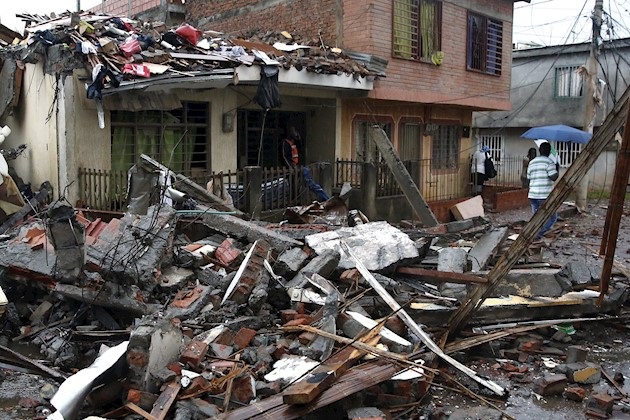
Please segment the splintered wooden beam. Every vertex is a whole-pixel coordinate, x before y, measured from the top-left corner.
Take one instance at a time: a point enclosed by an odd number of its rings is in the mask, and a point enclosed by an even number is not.
[[[623,215],[624,202],[630,173],[630,107],[626,119],[621,147],[618,153],[610,199],[603,231],[602,242],[600,249],[600,255],[604,255],[604,262],[600,279],[600,295],[598,299],[598,304],[600,307],[604,299],[604,295],[608,293],[609,283],[614,262],[614,257],[621,219]]]
[[[465,284],[483,284],[487,283],[487,279],[482,277],[469,274],[450,272],[446,272],[415,267],[398,267],[397,273],[425,278],[445,282]]]
[[[356,267],[364,278],[376,292],[390,307],[413,333],[434,353],[452,366],[468,376],[475,381],[491,390],[495,393],[500,396],[504,395],[505,391],[501,386],[491,381],[478,376],[475,371],[464,365],[443,352],[443,351],[420,327],[397,302],[374,277],[365,266],[352,252],[346,242],[342,240],[340,243],[342,249],[355,263]]]
[[[287,388],[283,394],[283,402],[286,404],[306,404],[312,401],[333,383],[351,366],[367,353],[349,346],[343,349],[334,355],[307,374],[305,378]],[[373,345],[379,342],[379,337],[374,337],[368,342]]]
[[[299,405],[291,405],[283,403],[283,396],[279,394],[220,415],[219,419],[225,420],[256,419],[264,420],[275,419],[289,420],[302,417],[313,411],[331,404],[355,393],[371,387],[391,378],[399,369],[396,365],[388,363],[384,364],[375,360],[350,369],[346,372],[317,398],[309,404]]]
[[[154,404],[153,408],[150,414],[152,416],[157,420],[163,420],[165,419],[179,392],[181,388],[181,384],[177,383],[169,383],[165,389],[160,395]]]

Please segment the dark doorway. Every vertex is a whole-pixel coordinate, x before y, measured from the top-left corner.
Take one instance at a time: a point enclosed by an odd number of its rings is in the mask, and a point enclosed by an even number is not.
[[[287,133],[289,127],[294,126],[301,135],[302,139],[306,139],[305,124],[305,114],[300,112],[268,111],[265,118],[264,111],[252,110],[238,110],[238,128],[237,139],[238,143],[239,169],[248,166],[275,167],[282,166],[279,150],[279,144]],[[305,150],[301,149],[302,161],[306,161]],[[261,131],[262,133],[262,145],[261,142]]]

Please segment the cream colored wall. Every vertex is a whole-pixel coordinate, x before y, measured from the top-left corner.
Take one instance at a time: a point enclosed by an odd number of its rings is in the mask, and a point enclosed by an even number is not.
[[[55,93],[55,80],[53,76],[45,75],[41,63],[36,64],[26,64],[24,72],[20,101],[12,116],[4,122],[12,128],[12,133],[2,145],[4,149],[15,147],[21,144],[27,144],[27,149],[19,159],[8,162],[25,182],[31,183],[33,188],[37,190],[43,181],[49,181],[54,187],[56,195],[59,191],[58,174],[57,170],[56,115],[53,107],[51,117],[47,122],[47,117],[51,109]]]

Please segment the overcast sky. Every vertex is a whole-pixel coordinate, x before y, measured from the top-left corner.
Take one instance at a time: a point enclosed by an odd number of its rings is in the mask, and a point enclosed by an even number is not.
[[[587,41],[590,37],[591,25],[590,15],[595,5],[595,0],[531,0],[530,4],[522,1],[515,3],[513,41],[519,43],[536,43],[542,45],[557,45]],[[77,0],[3,0],[0,9],[0,22],[10,28],[22,32],[23,24],[20,20],[15,18],[15,14],[25,12],[41,14],[71,10],[76,10]],[[606,30],[612,29],[613,38],[621,38],[630,37],[630,0],[604,0],[604,11],[612,25],[604,24],[602,35],[607,39]],[[87,9],[101,4],[102,0],[80,0],[81,9]]]

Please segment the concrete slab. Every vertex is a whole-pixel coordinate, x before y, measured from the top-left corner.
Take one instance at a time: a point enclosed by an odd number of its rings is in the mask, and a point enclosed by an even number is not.
[[[555,269],[512,269],[497,286],[494,290],[491,295],[495,297],[502,296],[512,295],[531,298],[536,297],[558,297],[569,291],[557,280],[556,276],[559,270]],[[486,272],[482,272],[479,274],[486,274]]]
[[[485,269],[490,259],[494,257],[508,234],[508,227],[499,227],[491,230],[481,237],[469,252],[467,257],[471,260],[472,266],[472,271],[475,272]]]
[[[354,261],[346,256],[341,250],[339,244],[341,238],[345,241],[355,256],[357,256],[370,271],[377,271],[385,269],[402,260],[415,258],[419,256],[417,248],[408,235],[384,221],[368,223],[354,227],[341,228],[335,231],[321,233],[307,236],[305,239],[307,243],[318,255],[328,250],[334,250],[340,253],[341,257],[339,267],[343,269],[355,268]]]

